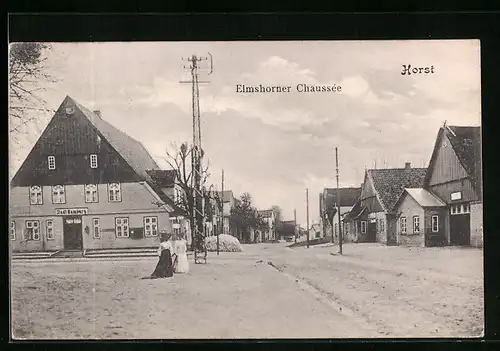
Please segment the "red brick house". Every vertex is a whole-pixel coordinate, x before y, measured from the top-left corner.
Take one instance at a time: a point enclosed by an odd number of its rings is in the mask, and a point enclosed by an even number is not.
[[[394,206],[394,210],[397,214],[397,244],[407,246],[441,246],[446,243],[445,230],[446,208],[446,204],[437,197],[425,189],[419,188],[406,188]]]
[[[163,189],[162,174],[151,173],[152,169],[159,172],[159,167],[141,143],[122,132],[104,120],[97,111],[93,113],[70,98],[66,97],[19,169],[11,181],[10,198],[10,246],[13,251],[77,250],[140,247],[151,247],[159,245],[159,231],[172,231],[172,217],[184,215]]]
[[[397,214],[394,210],[394,206],[406,188],[422,188],[427,168],[412,168],[410,163],[406,163],[405,168],[377,169],[371,169],[366,171],[360,197],[353,206],[351,210],[344,218],[344,223],[352,227],[356,234],[356,241],[361,242],[378,242],[390,245],[397,245],[397,234],[396,230],[397,218]]]
[[[449,126],[445,125],[439,129],[424,183],[424,188],[439,198],[446,204],[446,215],[444,225],[446,243],[450,245],[467,245],[482,247],[483,242],[482,219],[483,221],[482,198],[483,189],[482,178],[481,147],[481,132],[480,127],[462,126]]]

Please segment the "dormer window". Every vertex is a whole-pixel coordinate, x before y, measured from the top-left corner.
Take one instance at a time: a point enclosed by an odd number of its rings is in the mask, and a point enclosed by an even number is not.
[[[97,168],[98,163],[97,162],[97,155],[95,154],[91,154],[90,157],[90,167],[93,168]]]
[[[54,170],[55,168],[55,156],[48,156],[48,169],[50,170]]]

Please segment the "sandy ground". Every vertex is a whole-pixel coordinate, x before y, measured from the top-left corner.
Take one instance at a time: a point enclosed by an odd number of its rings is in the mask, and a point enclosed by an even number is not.
[[[369,330],[363,330],[358,325],[324,303],[310,297],[309,293],[297,287],[297,283],[282,275],[265,262],[257,262],[250,254],[242,259],[242,254],[229,253],[218,258],[210,256],[208,265],[191,265],[192,273],[175,275],[173,279],[140,280],[140,276],[146,276],[153,270],[156,260],[146,259],[121,261],[49,262],[39,263],[15,262],[12,267],[13,327],[14,338],[58,339],[103,338],[135,339],[154,338],[170,339],[183,338],[310,338],[360,337],[374,334]]]
[[[238,338],[339,338],[420,336],[480,336],[483,328],[482,251],[469,249],[417,249],[389,248],[376,245],[344,245],[344,256],[332,256],[335,247],[289,249],[282,244],[245,245],[245,253],[209,253],[208,265],[191,265],[191,273],[175,275],[172,279],[144,280],[139,278],[150,274],[157,261],[153,258],[120,260],[38,261],[14,261],[11,268],[12,324],[14,337],[24,339],[89,339],[111,338],[115,339]]]
[[[296,249],[289,257],[283,256],[273,258],[274,265],[280,270],[288,273],[304,281],[360,318],[376,328],[379,333],[388,337],[477,337],[483,335],[484,315],[483,288],[483,262],[481,250],[464,248],[409,248],[381,246],[376,244],[349,244],[344,246],[343,255],[330,255],[338,252],[338,247],[305,248]]]

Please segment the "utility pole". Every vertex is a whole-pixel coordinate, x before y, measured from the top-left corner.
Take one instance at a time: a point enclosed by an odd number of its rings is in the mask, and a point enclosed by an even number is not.
[[[297,242],[297,229],[296,214],[296,210],[294,207],[294,240],[296,244]]]
[[[193,225],[193,229],[194,257],[195,263],[206,263],[207,251],[205,243],[204,212],[204,199],[201,181],[202,175],[202,166],[204,153],[202,147],[202,143],[199,98],[199,83],[209,83],[198,80],[198,71],[199,67],[198,63],[205,60],[210,60],[210,75],[213,71],[213,64],[212,57],[209,53],[210,58],[206,57],[199,57],[194,54],[185,60],[191,64],[183,67],[191,71],[191,81],[182,81],[179,83],[190,83],[192,86],[192,110],[193,120],[192,124],[193,130],[193,149],[191,154],[192,168],[192,183],[193,209],[192,213]]]
[[[220,228],[220,234],[224,234],[224,171],[222,168],[221,192],[220,201],[220,215],[221,219]],[[220,249],[219,235],[217,235],[217,255],[219,255]]]
[[[337,192],[337,213],[338,217],[339,237],[339,254],[342,255],[342,243],[343,243],[341,223],[340,202],[339,180],[339,176],[338,157],[338,149],[339,148],[335,147],[336,163],[336,172]]]
[[[307,248],[309,248],[309,201],[308,190],[306,187],[306,221],[307,229],[306,227],[307,241]]]

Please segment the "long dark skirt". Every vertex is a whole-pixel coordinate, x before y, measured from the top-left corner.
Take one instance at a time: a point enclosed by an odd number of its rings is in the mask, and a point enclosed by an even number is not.
[[[151,278],[161,278],[172,277],[174,272],[173,268],[171,252],[167,249],[161,252],[161,255],[156,267],[154,271],[151,275]]]

